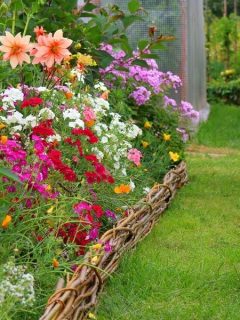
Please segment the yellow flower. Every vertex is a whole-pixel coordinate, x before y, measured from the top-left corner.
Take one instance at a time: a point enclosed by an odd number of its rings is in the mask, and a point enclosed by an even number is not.
[[[0,130],[5,128],[7,126],[5,124],[1,123],[0,124]]]
[[[148,121],[147,120],[144,124],[144,128],[148,129],[152,127],[152,123]]]
[[[98,243],[94,245],[93,244],[92,249],[97,251],[98,250],[102,248],[102,244]]]
[[[52,264],[54,268],[58,268],[59,266],[59,262],[55,257],[52,261]]]
[[[95,319],[96,320],[97,319],[95,315],[93,313],[89,312],[88,314],[88,318],[91,319]]]
[[[11,223],[12,219],[11,215],[6,215],[3,221],[2,222],[2,228],[6,229],[6,227],[7,229],[10,223]]]
[[[171,139],[171,135],[169,134],[163,133],[163,140],[166,141],[170,141]]]
[[[114,189],[114,191],[116,194],[120,194],[127,193],[127,194],[131,191],[131,187],[128,185],[122,184],[118,186],[117,185]]]
[[[142,140],[141,142],[144,148],[147,148],[148,147],[150,143],[146,141],[144,141]]]
[[[0,143],[5,145],[7,142],[8,141],[8,137],[6,136],[0,136]]]
[[[99,259],[99,257],[98,256],[94,256],[91,260],[91,262],[94,266],[95,265],[98,263]]]
[[[51,191],[52,189],[51,185],[47,185],[45,188],[46,191]]]
[[[84,54],[78,53],[77,56],[77,61],[78,65],[83,66],[81,67],[90,66],[95,66],[97,65],[96,61],[92,58],[92,56]]]
[[[53,210],[54,210],[54,206],[52,206],[47,210],[47,214],[52,214]]]
[[[180,156],[177,152],[175,153],[171,151],[170,150],[169,155],[170,159],[174,162],[175,162],[179,161],[180,157]]]
[[[78,43],[75,45],[75,49],[78,50],[82,47],[80,43]]]

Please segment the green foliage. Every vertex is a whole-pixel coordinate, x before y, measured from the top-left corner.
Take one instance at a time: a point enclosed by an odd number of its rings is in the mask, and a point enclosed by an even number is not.
[[[235,104],[240,105],[240,79],[236,79],[236,80],[227,81],[221,80],[216,80],[209,83],[208,88],[208,96],[210,101],[214,101],[214,100],[218,99],[222,100],[227,103],[231,103]]]

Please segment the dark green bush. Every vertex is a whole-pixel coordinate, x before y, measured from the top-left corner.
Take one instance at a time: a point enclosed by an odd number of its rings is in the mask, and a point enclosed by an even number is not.
[[[232,80],[227,82],[223,80],[218,80],[210,82],[208,86],[208,97],[210,101],[217,100],[222,100],[225,102],[240,105],[240,79],[235,79],[237,80]]]

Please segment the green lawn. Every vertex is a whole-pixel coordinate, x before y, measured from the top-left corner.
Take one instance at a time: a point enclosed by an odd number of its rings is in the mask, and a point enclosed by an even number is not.
[[[199,144],[203,144],[210,147],[220,147],[236,148],[240,149],[240,105],[239,107],[220,104],[213,104],[211,110],[210,121],[202,124],[198,133],[196,140]]]
[[[229,156],[189,155],[187,159],[189,168],[190,183],[179,192],[169,209],[152,232],[142,243],[138,245],[136,250],[126,255],[118,271],[109,282],[101,298],[97,313],[97,320],[177,320],[207,320],[211,319],[228,320],[239,320],[240,300],[240,199],[239,195],[240,177],[240,156],[237,152]],[[208,146],[221,146],[235,148],[240,140],[239,128],[240,124],[240,109],[232,107],[214,106],[209,122],[203,125],[200,130],[198,140],[202,144],[204,135]],[[235,128],[231,128],[231,124],[236,122]]]

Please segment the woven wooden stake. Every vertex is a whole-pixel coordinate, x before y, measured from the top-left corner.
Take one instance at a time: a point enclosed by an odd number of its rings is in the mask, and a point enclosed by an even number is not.
[[[107,279],[117,268],[121,259],[122,254],[132,248],[149,233],[156,222],[164,210],[168,207],[169,203],[174,196],[177,190],[187,182],[187,172],[185,163],[181,162],[178,166],[168,172],[165,176],[162,184],[155,185],[146,197],[132,208],[128,210],[128,215],[117,222],[113,229],[107,231],[101,238],[102,247],[94,253],[90,250],[84,257],[84,261],[76,270],[71,279],[68,280],[65,288],[61,278],[58,284],[56,291],[49,300],[44,314],[39,320],[82,320],[86,319],[90,309],[96,306],[99,292],[100,292]],[[105,243],[109,243],[112,249],[110,252],[105,252],[104,247]]]

